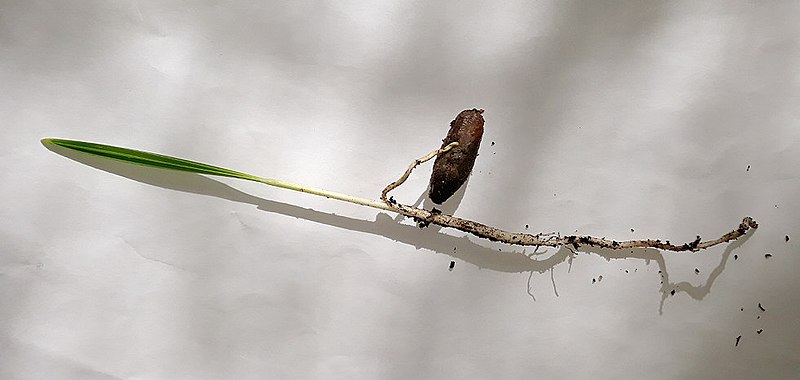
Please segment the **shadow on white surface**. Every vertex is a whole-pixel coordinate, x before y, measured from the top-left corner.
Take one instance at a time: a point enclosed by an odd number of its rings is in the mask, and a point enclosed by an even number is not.
[[[668,297],[682,292],[699,301],[704,299],[710,292],[715,281],[723,272],[732,253],[743,245],[758,230],[753,230],[741,238],[727,245],[719,260],[703,285],[694,285],[685,281],[671,283],[663,253],[659,250],[647,248],[620,250],[582,246],[578,252],[563,246],[552,253],[522,250],[496,251],[492,248],[475,243],[466,236],[454,236],[441,232],[442,227],[434,226],[422,229],[399,222],[403,219],[393,218],[382,212],[376,215],[375,221],[362,220],[265,199],[238,190],[224,183],[201,175],[144,167],[102,158],[52,145],[43,145],[48,149],[65,157],[100,170],[139,182],[163,188],[219,198],[254,205],[260,210],[306,220],[326,225],[385,237],[420,249],[422,248],[468,262],[478,267],[506,273],[543,273],[566,261],[571,267],[573,259],[580,253],[595,254],[608,260],[619,259],[636,259],[657,263],[661,279],[659,313],[663,315],[663,308]],[[451,213],[456,209],[464,194],[466,183],[444,207],[444,212]],[[419,205],[426,197],[424,191],[415,203]],[[427,207],[434,206],[428,199]],[[701,251],[693,254],[705,254]]]

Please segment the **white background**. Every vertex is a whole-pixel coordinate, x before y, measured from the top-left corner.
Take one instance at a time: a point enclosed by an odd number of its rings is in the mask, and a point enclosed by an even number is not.
[[[61,1],[0,1],[0,163],[0,378],[795,378],[800,370],[800,221],[800,3],[792,1],[463,2]],[[450,229],[420,229],[377,210],[247,182],[162,171],[48,151],[38,140],[44,137],[81,139],[154,151],[372,199],[414,159],[438,147],[453,117],[463,108],[485,108],[486,133],[469,186],[445,206],[446,212],[513,231],[579,233],[618,239],[659,238],[679,242],[719,237],[750,214],[762,226],[748,239],[697,253],[630,252],[537,250],[493,244]],[[429,163],[393,194],[401,202],[413,204],[426,189]]]

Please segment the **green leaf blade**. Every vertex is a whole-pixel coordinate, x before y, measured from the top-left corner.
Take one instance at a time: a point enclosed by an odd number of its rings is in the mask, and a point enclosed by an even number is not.
[[[40,141],[45,145],[50,144],[94,155],[139,165],[164,169],[236,178],[260,182],[261,178],[249,174],[207,164],[165,155],[121,147],[83,141],[49,138],[45,138]]]

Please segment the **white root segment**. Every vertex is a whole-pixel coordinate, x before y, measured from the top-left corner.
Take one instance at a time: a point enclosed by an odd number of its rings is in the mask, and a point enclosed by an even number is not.
[[[414,161],[400,178],[396,181],[386,186],[382,192],[381,197],[385,204],[391,207],[392,203],[389,199],[387,199],[388,192],[398,187],[407,180],[414,168],[423,163],[439,155],[447,152],[460,144],[457,142],[453,142],[440,149],[438,149]]]

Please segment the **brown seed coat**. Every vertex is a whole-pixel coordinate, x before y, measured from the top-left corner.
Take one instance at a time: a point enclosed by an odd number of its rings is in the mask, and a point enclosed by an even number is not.
[[[447,136],[443,141],[442,148],[455,141],[460,144],[444,154],[438,156],[434,162],[433,171],[430,181],[430,187],[429,196],[434,203],[441,204],[449,198],[465,183],[473,168],[483,134],[485,121],[482,116],[483,109],[463,110],[451,123]]]

